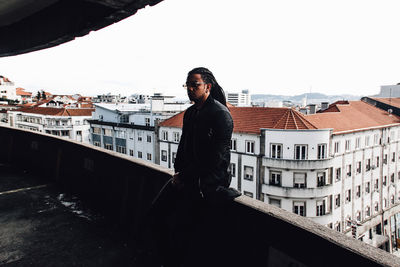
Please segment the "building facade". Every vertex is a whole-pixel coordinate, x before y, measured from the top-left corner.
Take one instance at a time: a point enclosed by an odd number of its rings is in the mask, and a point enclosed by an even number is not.
[[[89,132],[90,126],[87,120],[91,119],[92,113],[95,109],[78,109],[34,107],[32,108],[24,108],[8,111],[8,124],[12,127],[37,131],[62,137],[80,142],[89,143]]]
[[[91,134],[90,143],[96,146],[124,154],[158,164],[160,163],[159,154],[159,144],[156,136],[157,127],[159,122],[171,117],[175,114],[184,110],[188,107],[188,104],[165,103],[164,98],[160,96],[153,97],[148,104],[97,104],[94,112],[93,117],[90,121]]]
[[[397,249],[398,228],[399,224],[396,216],[400,211],[400,119],[362,101],[341,101],[331,105],[326,110],[316,114],[305,116],[292,109],[282,108],[230,108],[234,123],[234,130],[231,142],[231,162],[230,169],[232,176],[231,187],[236,188],[245,195],[309,218],[319,223],[349,235],[354,234],[358,239],[389,251]],[[178,139],[171,138],[181,133],[183,113],[161,123],[159,131],[161,165],[172,168],[178,145]]]

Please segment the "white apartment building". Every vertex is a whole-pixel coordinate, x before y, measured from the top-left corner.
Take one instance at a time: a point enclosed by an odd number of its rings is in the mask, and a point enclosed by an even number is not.
[[[92,113],[95,109],[77,109],[33,107],[31,108],[24,108],[8,111],[8,122],[10,126],[25,129],[46,133],[85,143],[89,143],[89,132],[90,126],[87,120],[91,119]]]
[[[308,218],[341,232],[351,235],[352,224],[357,231],[356,237],[372,245],[392,251],[397,247],[394,242],[399,236],[394,229],[399,229],[400,195],[400,118],[361,101],[338,101],[322,112],[305,116],[295,110],[286,108],[230,108],[234,123],[234,130],[231,142],[231,159],[232,187],[236,188],[244,194]],[[183,112],[161,123],[159,131],[161,165],[172,168],[177,149],[182,124]]]
[[[124,103],[110,104],[95,104],[96,108],[91,121],[90,119],[91,135],[91,144],[134,157],[159,164],[158,152],[159,148],[156,136],[156,128],[159,122],[171,117],[178,112],[185,110],[190,104],[166,103],[164,97],[158,95],[152,97],[150,103],[146,104],[128,104]]]
[[[3,76],[0,75],[0,98],[4,98],[10,100],[17,100],[17,92],[15,84],[7,78]]]
[[[231,92],[226,93],[227,102],[228,102],[234,106],[241,107],[247,107],[251,106],[251,95],[250,95],[248,90],[242,90],[242,92],[240,93],[229,93]]]

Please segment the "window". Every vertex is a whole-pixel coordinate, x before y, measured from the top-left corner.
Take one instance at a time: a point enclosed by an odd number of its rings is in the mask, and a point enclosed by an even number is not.
[[[357,170],[356,168],[357,173],[361,173],[361,161],[360,161],[358,162],[357,163]]]
[[[166,131],[162,131],[162,140],[167,141],[168,141],[168,132]]]
[[[334,143],[334,153],[339,153],[340,151],[340,142],[338,141]]]
[[[147,142],[150,143],[151,143],[151,139],[152,139],[151,135],[147,135]]]
[[[151,161],[152,159],[152,154],[151,153],[147,153],[147,160]]]
[[[359,186],[356,186],[356,198],[359,198],[361,195],[361,185],[357,185]]]
[[[293,211],[294,213],[299,215],[302,216],[306,216],[306,204],[305,202],[295,201],[293,203]]]
[[[351,201],[351,190],[349,189],[350,190],[346,190],[345,195],[345,199],[346,203],[352,202]]]
[[[126,154],[126,147],[120,146],[117,145],[116,148],[116,152],[124,154]]]
[[[138,158],[142,158],[142,152],[140,151],[138,151]]]
[[[113,150],[113,145],[111,144],[106,144],[108,143],[104,144],[104,148],[108,150]]]
[[[295,159],[298,160],[303,160],[307,159],[307,145],[295,145]]]
[[[341,207],[340,206],[340,194],[339,194],[335,196],[335,208]]]
[[[62,130],[61,132],[61,136],[69,136],[69,131],[65,130]]]
[[[244,179],[247,180],[253,181],[253,167],[248,166],[244,166]]]
[[[138,137],[138,141],[141,142],[142,140],[142,133],[140,132],[137,133]]]
[[[326,176],[325,172],[318,172],[317,175],[317,185],[318,187],[325,186],[326,184]]]
[[[370,182],[366,182],[365,187],[365,191],[366,193],[370,193]]]
[[[365,210],[366,216],[370,216],[371,215],[371,211],[369,206],[367,206]]]
[[[167,161],[167,151],[165,150],[161,150],[161,160],[165,162]]]
[[[351,166],[352,167],[350,164],[346,166],[347,177],[351,177],[351,168],[352,170]]]
[[[335,230],[339,232],[341,231],[341,226],[340,222],[337,222],[335,225]]]
[[[235,177],[236,171],[236,164],[234,163],[230,163],[229,167],[229,171],[232,177]]]
[[[106,136],[112,136],[112,130],[110,129],[104,129],[103,127],[103,135]]]
[[[176,152],[172,152],[172,163],[175,163],[176,156]]]
[[[356,213],[356,220],[360,222],[361,222],[361,213],[362,212],[358,211]]]
[[[150,118],[145,118],[145,126],[150,126]]]
[[[254,148],[255,142],[253,141],[247,141],[245,142],[246,146],[246,153],[250,153],[254,154]]]
[[[379,206],[378,202],[375,202],[374,207],[375,212],[378,212],[379,210]]]
[[[392,154],[392,162],[395,162],[396,158],[396,154],[394,151]]]
[[[76,135],[78,136],[82,136],[82,131],[76,131]]]
[[[95,141],[93,142],[94,146],[100,147],[101,146],[100,143],[101,142]]]
[[[326,157],[326,144],[318,144],[317,154],[318,152],[317,157],[319,159],[325,159]]]
[[[279,208],[281,207],[281,200],[279,199],[269,198],[269,204],[275,206]]]
[[[378,155],[376,158],[376,167],[379,167],[379,163],[381,163],[379,161],[380,159]]]
[[[119,130],[115,130],[115,137],[125,139],[126,137],[126,132],[124,131]]]
[[[393,194],[390,198],[390,203],[393,204],[395,203],[395,199]]]
[[[379,188],[379,179],[377,179],[375,180],[374,189],[378,190]]]
[[[120,123],[129,123],[129,115],[125,114],[123,115],[121,115],[120,118]]]
[[[383,179],[383,186],[386,186],[387,182],[387,176],[384,176]]]
[[[134,152],[131,148],[129,151],[130,156],[134,156]]]
[[[180,133],[178,132],[173,132],[174,139],[174,143],[175,142],[179,143],[180,141]]]
[[[367,148],[370,144],[370,137],[369,136],[365,136],[365,145]]]
[[[370,170],[371,166],[370,162],[371,164],[371,159],[367,159],[366,161],[366,165],[365,170],[368,171]]]
[[[394,183],[395,181],[395,176],[393,172],[391,175],[391,183]]]
[[[282,144],[271,144],[271,158],[282,158]]]
[[[345,140],[345,151],[349,151],[351,147],[351,140]]]
[[[294,188],[306,188],[306,173],[294,173]]]
[[[336,168],[336,172],[335,181],[340,181],[341,179],[341,168]]]
[[[279,172],[271,171],[270,174],[269,181],[269,185],[273,185],[280,186],[281,184],[281,172]]]
[[[249,197],[252,198],[253,198],[253,193],[252,192],[244,191],[243,192],[244,195]]]
[[[355,149],[359,149],[360,147],[360,143],[361,139],[359,136],[357,139],[356,137],[355,145]]]
[[[92,128],[93,130],[92,129],[93,133],[98,134],[100,135],[101,133],[101,128],[97,127],[94,127]]]
[[[235,139],[231,139],[231,143],[230,148],[232,151],[236,151],[237,149],[237,140]]]
[[[379,142],[379,135],[378,134],[374,134],[374,145],[377,145]]]
[[[326,203],[325,205],[325,200],[320,200],[316,202],[316,215],[319,216],[325,215],[325,209]]]
[[[383,164],[387,164],[387,154],[384,154],[383,163]]]

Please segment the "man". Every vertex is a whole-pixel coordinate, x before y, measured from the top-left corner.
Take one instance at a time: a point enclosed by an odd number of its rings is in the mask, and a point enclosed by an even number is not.
[[[226,105],[226,100],[222,89],[217,82],[211,71],[205,68],[196,68],[188,73],[187,81],[185,85],[189,99],[195,103],[184,114],[182,135],[175,161],[175,173],[172,183],[178,187],[182,186],[184,190],[193,190],[194,194],[198,193],[206,199],[216,198],[218,190],[229,187],[231,177],[228,172],[228,168],[230,161],[230,143],[233,127],[233,122],[229,111]]]
[[[201,234],[202,237],[215,235],[213,231],[223,231],[218,215],[218,207],[227,199],[239,196],[228,189],[231,179],[228,169],[230,162],[230,143],[233,127],[233,122],[229,111],[227,107],[224,92],[217,82],[211,71],[205,68],[195,68],[189,72],[184,86],[187,90],[188,97],[194,104],[184,113],[182,134],[174,165],[175,173],[171,181],[172,187],[165,186],[153,205],[155,228],[154,232],[157,240],[159,254],[164,266],[180,266],[185,260],[188,246],[200,237],[193,238],[193,234],[201,229],[210,229]],[[210,247],[202,249],[204,256],[209,256],[215,250]],[[212,218],[212,226],[206,224],[209,222],[204,222],[204,218]],[[186,263],[186,266],[193,266],[193,263]],[[175,215],[171,223],[171,214]]]

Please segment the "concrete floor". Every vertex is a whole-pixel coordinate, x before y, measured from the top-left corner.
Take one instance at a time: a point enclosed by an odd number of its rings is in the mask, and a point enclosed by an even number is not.
[[[102,216],[98,215],[86,208],[77,198],[60,192],[55,185],[46,183],[22,169],[0,164],[0,265],[5,266],[155,266],[147,260],[147,264],[139,263],[134,253],[128,244],[123,241],[123,235],[111,227]]]

